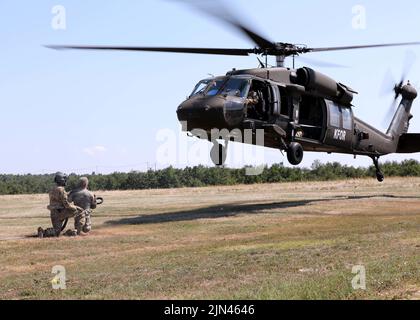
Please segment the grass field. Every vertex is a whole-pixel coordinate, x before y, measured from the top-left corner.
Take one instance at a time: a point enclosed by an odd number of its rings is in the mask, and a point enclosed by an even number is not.
[[[94,229],[90,235],[77,238],[39,239],[24,237],[35,233],[37,226],[49,227],[49,212],[45,209],[48,199],[47,195],[15,196],[0,196],[0,299],[9,299],[217,299],[420,299],[420,178],[404,179],[388,179],[382,184],[369,180],[200,188],[194,189],[103,192],[105,203],[93,214]],[[53,290],[51,286],[51,268],[56,265],[64,265],[67,273],[67,290]],[[366,267],[366,290],[353,290],[351,283],[353,276],[352,269],[356,264]]]

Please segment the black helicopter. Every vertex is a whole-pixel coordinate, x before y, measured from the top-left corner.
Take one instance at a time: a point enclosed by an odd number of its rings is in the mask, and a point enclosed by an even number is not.
[[[417,96],[417,91],[411,84],[403,79],[394,87],[395,99],[402,98],[386,133],[379,130],[354,116],[352,102],[355,91],[348,86],[310,68],[305,67],[297,69],[284,67],[285,58],[298,56],[306,53],[416,45],[420,45],[420,42],[321,48],[313,48],[280,42],[273,42],[255,32],[240,22],[222,6],[217,6],[217,10],[208,10],[199,6],[203,10],[231,25],[246,35],[257,45],[253,49],[211,48],[137,47],[61,45],[47,46],[56,49],[118,50],[244,56],[255,54],[265,57],[265,64],[260,61],[261,68],[229,71],[225,76],[209,78],[201,81],[197,84],[192,93],[177,109],[178,118],[183,124],[183,130],[194,136],[214,142],[210,157],[217,166],[225,163],[228,141],[238,141],[238,131],[243,140],[239,142],[257,144],[255,137],[249,141],[243,139],[245,130],[251,131],[254,136],[263,129],[264,135],[264,146],[286,151],[288,160],[293,165],[301,164],[305,151],[359,155],[371,157],[376,168],[377,180],[381,182],[385,179],[380,169],[378,160],[382,156],[395,153],[413,153],[420,152],[420,134],[408,134],[412,105]],[[268,68],[267,56],[276,56],[277,66]],[[216,137],[211,134],[215,129],[226,133]],[[203,136],[195,133],[198,129],[209,134]],[[225,140],[224,144],[218,143],[220,139]],[[202,0],[193,3],[203,4]]]

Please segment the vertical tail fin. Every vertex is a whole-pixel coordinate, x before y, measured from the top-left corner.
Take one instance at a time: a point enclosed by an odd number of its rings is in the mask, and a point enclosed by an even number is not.
[[[407,85],[400,87],[395,89],[398,96],[400,94],[402,95],[402,99],[398,108],[395,114],[387,131],[387,135],[391,136],[394,140],[397,146],[399,138],[402,134],[407,133],[409,126],[409,122],[412,117],[411,113],[411,109],[413,102],[417,96],[417,92],[415,88],[408,83]]]

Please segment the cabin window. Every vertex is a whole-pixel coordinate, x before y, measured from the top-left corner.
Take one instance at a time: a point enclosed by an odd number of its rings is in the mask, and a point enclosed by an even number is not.
[[[342,112],[343,122],[343,129],[348,130],[352,130],[352,123],[353,125],[351,109],[349,108],[341,108]]]
[[[330,123],[331,126],[339,128],[342,128],[349,131],[353,130],[353,117],[351,108],[346,107],[342,107],[338,105],[334,102],[329,101],[328,103],[329,107]]]
[[[341,111],[338,105],[337,105],[333,102],[329,102],[330,124],[331,126],[339,128],[341,127]]]

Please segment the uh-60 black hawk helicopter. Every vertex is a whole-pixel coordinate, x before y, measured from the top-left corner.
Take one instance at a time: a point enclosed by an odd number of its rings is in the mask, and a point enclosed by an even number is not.
[[[190,96],[177,109],[178,120],[187,124],[183,129],[202,139],[194,133],[195,129],[205,130],[209,134],[205,137],[214,143],[211,153],[212,160],[217,165],[222,165],[225,161],[228,141],[233,139],[237,142],[235,134],[210,139],[211,131],[215,129],[230,131],[234,129],[241,131],[250,130],[256,133],[258,129],[264,129],[264,146],[286,151],[289,162],[294,166],[301,163],[305,151],[312,152],[338,153],[372,157],[375,166],[377,178],[381,183],[384,179],[378,161],[381,156],[396,153],[413,153],[420,152],[420,134],[408,133],[412,105],[417,96],[417,91],[409,82],[405,83],[404,79],[394,87],[395,101],[401,96],[402,98],[386,133],[384,133],[354,116],[352,102],[355,91],[348,86],[310,68],[305,67],[297,69],[284,67],[285,58],[298,56],[306,53],[414,45],[420,45],[420,42],[322,48],[312,48],[268,40],[240,22],[219,6],[217,12],[206,11],[236,28],[249,37],[257,46],[251,49],[213,48],[125,47],[105,46],[48,46],[57,49],[118,50],[244,56],[255,54],[265,56],[265,64],[260,61],[260,68],[245,70],[231,70],[224,76],[206,79],[199,82]],[[267,56],[276,56],[277,66],[268,68]],[[224,145],[216,141],[222,138],[226,140]]]

